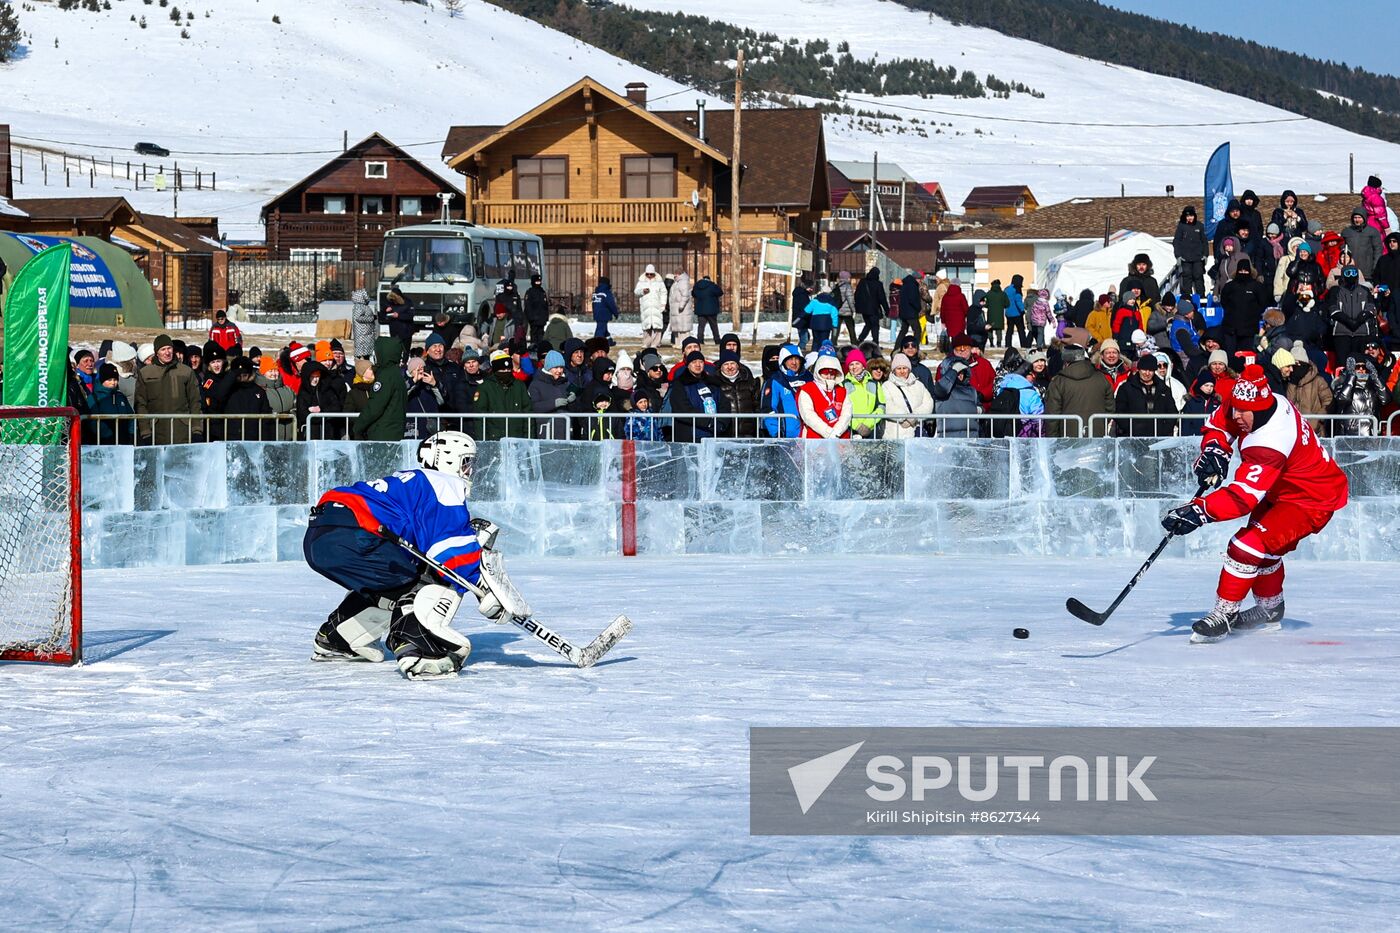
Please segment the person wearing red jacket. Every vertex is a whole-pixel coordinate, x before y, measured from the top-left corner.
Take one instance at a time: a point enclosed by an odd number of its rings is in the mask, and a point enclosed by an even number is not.
[[[996,369],[982,353],[984,341],[974,340],[971,344],[971,355],[968,360],[970,369],[969,383],[978,395],[979,401],[984,411],[988,410],[995,395]]]
[[[1303,417],[1286,398],[1272,393],[1263,367],[1250,364],[1235,383],[1230,398],[1207,419],[1195,473],[1202,484],[1216,490],[1168,512],[1161,523],[1171,534],[1187,534],[1208,523],[1249,517],[1248,524],[1230,539],[1218,584],[1216,606],[1193,626],[1192,643],[1218,642],[1235,630],[1280,628],[1284,612],[1284,558],[1303,538],[1321,531],[1348,500],[1348,480]],[[1231,482],[1222,486],[1229,465],[1233,442],[1237,440],[1241,459]],[[1241,613],[1240,604],[1252,590],[1257,604]]]
[[[852,409],[848,403],[839,360],[832,353],[824,352],[819,355],[813,366],[813,379],[802,386],[797,395],[797,403],[802,426],[800,436],[804,438],[849,438]]]
[[[215,320],[208,333],[208,340],[215,343],[228,355],[234,355],[234,348],[242,346],[242,334],[238,327],[227,320],[226,312],[218,309],[215,313]]]

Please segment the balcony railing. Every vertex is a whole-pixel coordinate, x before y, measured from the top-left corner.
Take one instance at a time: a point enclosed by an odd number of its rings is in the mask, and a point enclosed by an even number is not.
[[[707,204],[702,200],[697,208],[688,199],[574,199],[570,200],[522,200],[478,202],[474,207],[476,222],[488,226],[516,227],[527,229],[537,227],[602,227],[689,228],[693,232],[700,231],[707,215]]]

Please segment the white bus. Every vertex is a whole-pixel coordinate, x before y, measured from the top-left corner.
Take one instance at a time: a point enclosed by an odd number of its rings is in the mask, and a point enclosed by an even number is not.
[[[455,322],[479,325],[489,319],[501,281],[512,276],[522,299],[534,275],[544,276],[542,238],[517,230],[481,227],[462,220],[437,221],[399,228],[385,233],[379,289],[379,308],[383,308],[388,293],[396,284],[413,307],[414,323],[429,326],[440,311],[446,311]]]

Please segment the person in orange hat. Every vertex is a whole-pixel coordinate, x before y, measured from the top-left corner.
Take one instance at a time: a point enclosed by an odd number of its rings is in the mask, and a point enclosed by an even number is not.
[[[1192,643],[1217,642],[1236,630],[1280,628],[1284,612],[1284,558],[1303,538],[1321,531],[1348,500],[1348,480],[1303,417],[1286,398],[1272,392],[1263,367],[1251,363],[1233,385],[1229,399],[1207,419],[1195,473],[1203,488],[1214,487],[1215,491],[1169,511],[1161,523],[1170,534],[1188,534],[1207,523],[1250,517],[1248,524],[1230,539],[1218,584],[1216,606],[1193,626]],[[1232,481],[1224,485],[1234,442],[1238,442],[1240,461]],[[1257,604],[1241,613],[1240,604],[1252,590]]]

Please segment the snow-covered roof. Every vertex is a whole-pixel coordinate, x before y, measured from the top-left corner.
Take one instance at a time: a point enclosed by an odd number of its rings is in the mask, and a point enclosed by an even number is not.
[[[845,176],[853,181],[869,182],[874,171],[874,162],[830,160],[830,164]],[[920,183],[897,164],[881,161],[879,165],[879,182],[904,182],[915,185]]]
[[[7,199],[0,197],[0,215],[4,215],[20,217],[29,217],[27,213],[10,203]]]

